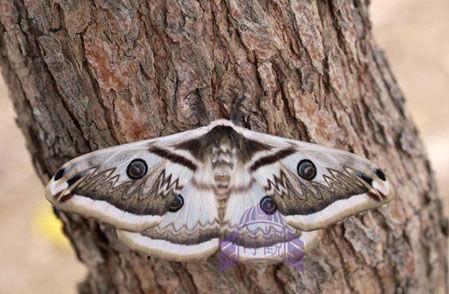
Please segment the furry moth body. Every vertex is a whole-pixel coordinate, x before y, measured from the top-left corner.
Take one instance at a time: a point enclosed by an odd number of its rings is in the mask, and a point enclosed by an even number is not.
[[[207,257],[222,247],[220,241],[241,228],[241,221],[247,211],[255,207],[268,216],[276,216],[282,221],[282,225],[301,239],[306,249],[312,245],[317,236],[317,231],[356,213],[381,206],[393,198],[383,171],[367,160],[350,153],[317,145],[255,132],[236,126],[228,120],[218,120],[204,127],[164,137],[136,142],[99,150],[76,158],[65,164],[53,177],[47,187],[46,198],[59,209],[94,218],[115,227],[119,238],[132,249],[151,255],[172,260],[189,260]],[[291,236],[275,235],[265,238],[243,233],[227,242],[242,250],[267,248],[290,241]],[[282,260],[281,253],[268,256],[245,254],[240,255],[241,260],[264,259]]]

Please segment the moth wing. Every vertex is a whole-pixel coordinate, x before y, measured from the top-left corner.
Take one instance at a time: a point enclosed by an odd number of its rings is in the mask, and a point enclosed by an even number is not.
[[[226,257],[234,260],[243,262],[250,261],[256,261],[278,262],[285,261],[294,263],[301,260],[305,251],[312,247],[318,238],[319,231],[307,232],[303,232],[294,228],[287,223],[284,216],[278,211],[272,214],[266,214],[260,207],[260,202],[266,195],[262,186],[251,178],[245,183],[246,189],[231,192],[226,202],[222,228],[222,238],[220,241],[220,250]],[[240,180],[245,177],[241,175]]]
[[[168,212],[170,204],[189,184],[197,164],[194,158],[189,153],[172,147],[182,142],[202,135],[208,131],[207,127],[193,130],[151,140],[146,140],[98,150],[76,158],[66,163],[52,178],[46,188],[46,198],[59,209],[79,214],[86,217],[92,217],[121,229],[138,232],[157,225],[163,220],[164,215]],[[132,160],[142,160],[147,170],[144,176],[140,178],[131,178],[128,169]]]
[[[299,229],[307,231],[321,229],[354,214],[370,209],[379,207],[391,200],[393,196],[388,182],[382,170],[367,160],[351,153],[300,141],[287,139],[258,133],[237,127],[238,132],[250,139],[269,145],[273,148],[268,152],[259,152],[246,167],[263,189],[263,193],[273,198],[280,213],[285,216],[287,223]],[[298,165],[306,160],[312,162],[315,167],[316,175],[311,179],[305,179],[299,175]]]
[[[121,230],[117,231],[118,237],[131,248],[149,255],[171,260],[180,261],[186,261],[204,258],[212,254],[217,250],[219,243],[219,224],[217,218],[217,208],[215,196],[211,191],[205,190],[195,186],[191,181],[184,189],[180,192],[184,199],[184,205],[178,212],[169,212],[163,215],[160,223],[155,227],[139,232],[129,232]]]

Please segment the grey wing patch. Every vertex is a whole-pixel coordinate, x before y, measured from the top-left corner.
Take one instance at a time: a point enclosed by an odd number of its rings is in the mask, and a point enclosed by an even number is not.
[[[183,186],[179,184],[179,179],[172,174],[168,173],[164,166],[167,163],[163,161],[157,166],[153,167],[147,175],[140,179],[136,180],[130,180],[126,179],[121,181],[119,173],[114,168],[102,171],[97,168],[79,181],[74,186],[72,190],[72,194],[82,195],[95,200],[105,201],[118,208],[136,215],[162,215],[167,212],[168,207],[171,201],[173,201],[178,192],[182,190]]]
[[[271,177],[267,179],[264,188],[267,194],[273,195],[280,211],[285,215],[300,214],[311,214],[320,211],[335,201],[345,199],[355,195],[367,193],[371,190],[355,173],[349,170],[339,171],[328,168],[326,174],[323,175],[324,183],[303,180],[298,178],[296,174],[287,169],[279,169],[279,175],[273,173]],[[374,193],[371,197],[376,197]]]

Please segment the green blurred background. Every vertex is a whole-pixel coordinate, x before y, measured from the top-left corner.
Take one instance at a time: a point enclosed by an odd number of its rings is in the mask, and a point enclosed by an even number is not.
[[[15,115],[4,84],[0,79],[0,132],[3,138],[0,148],[0,228],[2,235],[0,245],[0,293],[75,293],[75,284],[85,276],[85,269],[76,259],[72,250],[60,233],[60,228],[43,196],[43,187],[32,168],[23,138],[14,121]],[[405,94],[409,110],[412,114],[424,140],[437,177],[441,195],[445,201],[445,212],[449,213],[449,46],[449,0],[372,0],[371,13],[375,36],[381,48],[385,50],[397,79]]]

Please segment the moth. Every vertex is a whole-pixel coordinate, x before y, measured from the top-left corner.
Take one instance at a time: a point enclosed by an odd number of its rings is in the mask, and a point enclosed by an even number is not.
[[[344,151],[323,147],[319,145],[256,132],[235,125],[229,120],[218,120],[206,126],[168,136],[111,147],[92,152],[76,158],[63,165],[51,179],[46,189],[46,197],[56,208],[98,220],[115,228],[118,238],[132,249],[149,255],[171,260],[182,261],[194,260],[207,257],[220,249],[230,255],[228,248],[238,248],[238,257],[241,261],[262,260],[281,260],[285,253],[262,254],[263,250],[286,244],[300,238],[305,251],[313,245],[318,231],[347,217],[369,209],[377,208],[391,200],[393,196],[384,172],[368,160]],[[257,214],[267,221],[253,222],[245,228],[241,223],[252,209],[257,209]],[[269,220],[277,219],[276,225],[288,230],[289,234],[281,234]]]

